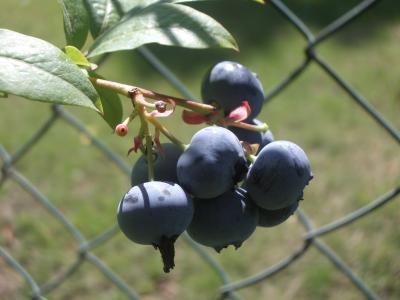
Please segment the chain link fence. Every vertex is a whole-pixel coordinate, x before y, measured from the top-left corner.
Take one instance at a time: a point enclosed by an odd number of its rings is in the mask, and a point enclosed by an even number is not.
[[[48,198],[14,167],[17,161],[29,153],[36,143],[44,137],[57,120],[62,119],[90,140],[92,144],[119,168],[121,172],[130,175],[130,167],[104,143],[93,135],[80,120],[60,106],[52,106],[52,111],[47,121],[37,130],[35,134],[14,153],[11,154],[0,144],[0,156],[2,160],[0,184],[0,188],[7,179],[13,181],[21,187],[71,234],[79,247],[77,252],[75,261],[55,276],[51,277],[45,284],[39,285],[35,280],[34,274],[30,274],[4,247],[0,247],[0,255],[4,261],[18,273],[31,288],[30,299],[42,299],[70,278],[86,262],[96,267],[126,295],[128,299],[140,299],[138,293],[91,251],[103,245],[119,232],[117,225],[108,229],[89,241]],[[237,294],[238,290],[250,287],[271,277],[288,267],[294,262],[302,258],[307,251],[312,248],[316,249],[353,283],[354,287],[367,299],[380,299],[378,295],[327,245],[319,238],[351,223],[355,222],[396,198],[400,192],[400,186],[396,186],[365,206],[331,223],[315,228],[312,221],[303,209],[298,209],[296,216],[304,228],[303,244],[289,256],[263,270],[258,273],[235,282],[231,281],[229,275],[217,261],[201,246],[192,241],[187,234],[183,234],[183,238],[205,263],[211,267],[221,279],[222,285],[219,290],[219,299],[243,299]],[[267,94],[266,101],[270,100],[291,84],[312,64],[316,64],[328,74],[334,82],[349,95],[348,99],[354,101],[363,109],[398,143],[400,143],[400,133],[376,110],[371,106],[367,100],[337,73],[331,65],[318,55],[317,46],[334,35],[367,11],[373,8],[380,0],[367,0],[363,1],[314,35],[306,25],[281,0],[269,0],[266,5],[276,10],[289,22],[293,25],[306,41],[307,45],[304,50],[304,60],[283,80]],[[195,98],[191,93],[181,82],[155,55],[143,46],[139,51],[147,61],[187,98],[191,99]]]

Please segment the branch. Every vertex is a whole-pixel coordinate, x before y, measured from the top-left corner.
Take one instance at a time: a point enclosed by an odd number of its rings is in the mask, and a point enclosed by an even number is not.
[[[174,101],[178,105],[190,109],[197,112],[204,113],[212,113],[218,110],[217,108],[211,105],[201,103],[185,99],[167,95],[159,93],[153,91],[138,87],[134,86],[106,80],[98,78],[89,77],[90,80],[94,85],[112,90],[127,97],[130,97],[130,93],[132,90],[136,90],[140,92],[144,96],[151,99],[158,100],[170,100]]]

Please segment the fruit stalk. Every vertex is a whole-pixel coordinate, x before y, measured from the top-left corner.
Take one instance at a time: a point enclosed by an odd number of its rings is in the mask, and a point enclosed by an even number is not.
[[[152,138],[149,129],[148,123],[146,117],[146,111],[144,102],[144,96],[138,89],[131,91],[130,90],[129,94],[138,113],[141,121],[141,125],[143,129],[146,143],[146,152],[148,171],[148,181],[154,181],[153,157],[152,144]]]
[[[245,129],[258,132],[265,132],[269,130],[268,124],[264,123],[261,125],[253,125],[243,122],[231,122],[228,124],[225,125],[236,127]]]
[[[246,159],[252,164],[253,163],[254,163],[257,157],[258,156],[245,152]]]
[[[90,80],[94,85],[112,90],[116,92],[125,96],[130,97],[130,92],[133,90],[137,90],[145,97],[155,100],[172,100],[178,105],[182,107],[187,108],[194,111],[207,114],[215,112],[217,110],[214,106],[193,101],[163,94],[142,88],[134,86],[111,81],[98,78],[89,77]]]
[[[127,126],[128,126],[128,125],[138,114],[139,113],[135,110],[131,111],[133,112],[121,123],[123,124]]]
[[[185,151],[187,147],[188,146],[183,143],[177,138],[164,126],[157,120],[152,116],[148,114],[147,113],[146,118],[150,123],[151,123],[163,134],[167,137],[170,141],[178,146],[184,151]]]

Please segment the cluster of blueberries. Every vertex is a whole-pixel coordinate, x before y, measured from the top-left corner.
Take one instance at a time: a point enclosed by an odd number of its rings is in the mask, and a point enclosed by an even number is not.
[[[124,234],[131,240],[139,244],[152,245],[160,250],[163,260],[165,273],[174,267],[174,243],[178,236],[186,230],[193,240],[203,245],[211,247],[218,251],[231,245],[237,248],[254,232],[257,226],[268,227],[277,225],[288,219],[297,208],[303,196],[303,190],[312,178],[309,161],[304,151],[294,143],[287,141],[275,141],[270,131],[260,132],[234,127],[209,126],[195,133],[188,148],[184,151],[175,144],[167,143],[162,145],[163,153],[155,153],[154,162],[154,181],[148,181],[148,169],[145,155],[139,158],[133,168],[131,178],[132,188],[125,194],[118,207],[118,223]],[[262,123],[255,118],[261,110],[264,97],[262,86],[256,75],[243,66],[234,62],[226,61],[216,64],[206,75],[202,84],[202,97],[205,103],[217,105],[223,109],[226,115],[241,104],[243,100],[247,100],[251,108],[250,116],[243,122],[255,125]],[[240,141],[260,145],[254,161],[249,163]]]

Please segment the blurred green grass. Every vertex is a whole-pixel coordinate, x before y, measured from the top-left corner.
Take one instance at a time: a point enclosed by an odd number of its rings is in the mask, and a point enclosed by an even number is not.
[[[316,65],[311,65],[299,79],[265,106],[259,118],[267,122],[277,139],[292,140],[306,150],[311,161],[315,178],[305,193],[305,200],[301,204],[317,225],[326,224],[366,204],[399,183],[400,164],[397,144],[380,128]],[[90,239],[114,223],[117,204],[129,186],[129,179],[72,128],[60,119],[45,137],[15,167],[27,177]],[[304,40],[269,4],[264,7],[245,1],[212,1],[194,5],[200,9],[213,15],[237,37],[241,51],[237,53],[221,49],[203,51],[155,46],[149,46],[198,96],[202,76],[213,63],[227,59],[238,61],[257,72],[267,92],[303,59]],[[398,2],[384,1],[352,24],[318,47],[318,51],[337,71],[369,100],[396,128],[400,128],[400,58]],[[119,235],[93,252],[102,259],[146,300],[165,299],[213,299],[221,283],[218,278],[183,241],[178,241],[176,267],[171,274],[163,275],[159,256],[155,251],[148,253],[150,248],[133,244]],[[23,191],[13,182],[7,181],[0,191],[0,231],[11,224],[14,239],[10,240],[0,233],[0,243],[42,284],[74,260],[77,246],[70,235]],[[400,205],[397,199],[367,217],[323,238],[383,299],[400,299],[400,258],[398,254],[400,237],[398,212]],[[341,273],[313,248],[300,260],[270,279],[240,292],[247,299],[362,299],[361,295]],[[224,265],[234,279],[242,278],[274,263],[299,247],[304,232],[295,218],[291,218],[285,223],[272,229],[259,229],[237,252],[229,248],[218,255],[209,252]],[[62,47],[64,43],[61,12],[56,1],[44,0],[3,0],[0,5],[0,26],[44,39]],[[21,146],[50,115],[50,106],[12,96],[0,100],[0,142],[11,153]],[[102,67],[101,74],[111,80],[129,83],[162,92],[178,95],[176,91],[135,52],[123,52],[112,56]],[[48,299],[127,299],[120,291],[88,262],[75,275],[49,295]],[[359,1],[293,1],[285,1],[316,32],[350,8]],[[124,158],[130,165],[138,157],[125,155],[132,140],[117,138],[100,118],[92,111],[68,107],[69,111],[80,117],[92,132]],[[23,299],[29,291],[22,280],[0,260],[0,299]],[[182,126],[176,115],[174,120],[165,122],[186,143],[198,127]]]

